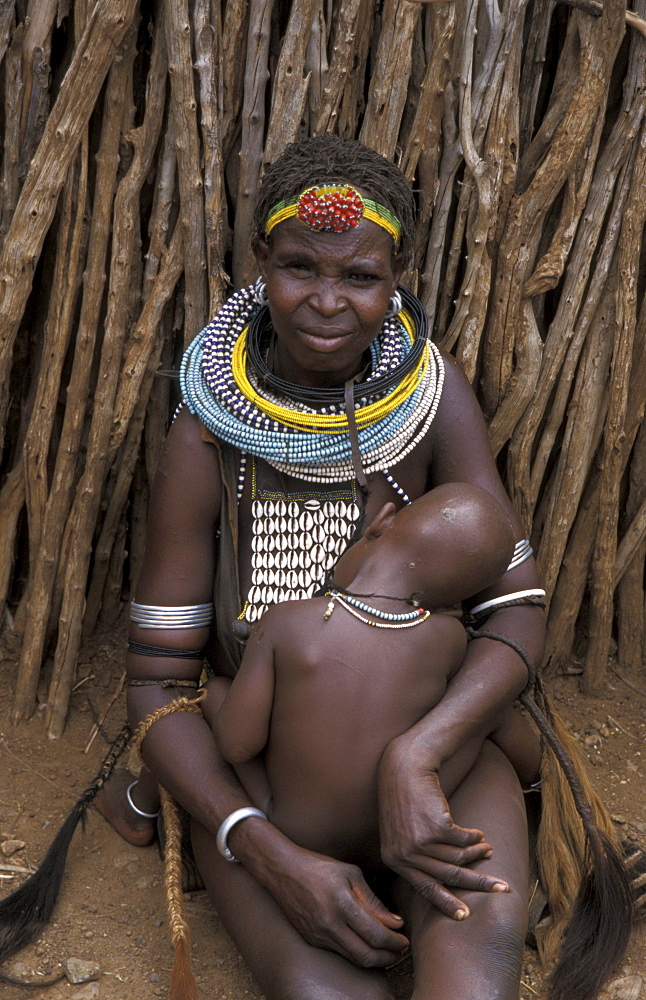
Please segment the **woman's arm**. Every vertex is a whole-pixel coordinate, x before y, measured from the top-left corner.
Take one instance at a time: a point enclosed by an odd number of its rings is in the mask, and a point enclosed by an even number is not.
[[[464,863],[462,849],[482,840],[482,832],[454,826],[445,796],[452,789],[441,787],[442,768],[468,741],[482,742],[495,726],[499,715],[527,685],[527,671],[519,655],[507,646],[488,638],[471,641],[464,662],[450,682],[443,698],[417,725],[391,743],[382,757],[379,789],[381,845],[385,863],[408,879],[426,897],[446,913],[454,915],[463,905],[446,887],[461,884],[453,866]],[[500,481],[490,449],[485,424],[471,388],[455,361],[446,357],[446,378],[443,395],[432,429],[432,454],[430,487],[449,481],[470,482],[488,490],[506,507],[515,525],[518,541],[523,537],[522,528]],[[543,653],[544,615],[540,608],[523,606],[498,610],[487,619],[487,631],[500,632],[520,643],[536,665]],[[539,586],[534,564],[531,558],[504,575],[496,586],[489,588],[481,600]]]
[[[408,941],[385,923],[393,921],[387,910],[369,889],[358,868],[300,849],[269,822],[253,816],[234,826],[227,843],[234,854],[274,898],[294,926],[310,943],[334,950],[364,967],[388,965],[397,959]],[[146,553],[135,597],[138,604],[166,606],[205,604],[213,600],[215,536],[220,513],[221,487],[217,449],[201,440],[198,422],[184,409],[171,428],[151,498]],[[143,756],[152,773],[174,798],[209,831],[214,840],[222,821],[234,811],[251,804],[234,773],[218,753],[211,729],[204,717],[186,712],[171,714],[152,725],[142,744]],[[200,660],[147,656],[129,653],[127,662],[129,681],[161,681],[169,678],[197,680],[202,667]],[[186,650],[202,650],[208,639],[207,629],[151,630],[132,625],[131,638],[146,645]],[[188,689],[148,685],[128,687],[128,710],[132,726]]]
[[[268,624],[266,620],[273,609],[269,609],[263,617],[263,622],[252,633],[247,643],[241,665],[215,717],[213,728],[219,749],[225,760],[232,764],[241,764],[257,756],[265,748],[268,738],[275,684],[273,644],[268,634]]]

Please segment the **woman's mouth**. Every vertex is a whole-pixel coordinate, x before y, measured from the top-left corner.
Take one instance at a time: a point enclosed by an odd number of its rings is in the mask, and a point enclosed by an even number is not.
[[[323,328],[307,329],[300,328],[297,332],[305,342],[318,349],[326,349],[331,350],[341,342],[352,336],[352,331],[340,328],[328,327]]]

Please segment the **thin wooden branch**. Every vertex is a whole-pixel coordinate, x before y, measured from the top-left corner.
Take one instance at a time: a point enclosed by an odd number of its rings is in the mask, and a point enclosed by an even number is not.
[[[305,58],[312,24],[319,0],[293,0],[289,20],[282,44],[280,55],[273,79],[272,102],[264,154],[264,163],[272,163],[287,145],[296,139],[305,111],[310,76],[305,73]]]
[[[4,58],[9,42],[9,38],[14,17],[15,0],[1,0],[0,5],[0,64]]]
[[[76,467],[81,441],[87,404],[87,394],[103,297],[106,255],[111,232],[112,206],[119,162],[120,125],[129,73],[129,65],[123,45],[113,63],[107,84],[100,142],[96,158],[97,172],[81,309],[75,346],[74,360],[67,390],[67,404],[44,520],[39,551],[23,601],[27,610],[25,633],[19,666],[12,714],[14,722],[29,716],[33,710],[51,608],[64,528],[67,520],[76,482]]]
[[[636,323],[637,287],[641,243],[646,215],[646,129],[642,129],[641,143],[637,146],[630,192],[626,204],[618,250],[618,276],[612,361],[608,391],[608,412],[605,425],[599,505],[599,520],[592,568],[589,641],[583,676],[583,689],[589,693],[598,692],[603,685],[613,620],[614,567],[616,554],[621,467],[621,442],[624,438],[629,384],[625,374],[631,364]]]
[[[329,68],[326,77],[321,97],[319,114],[312,134],[319,134],[333,130],[338,117],[340,104],[345,84],[351,69],[355,52],[355,39],[360,8],[366,0],[349,0],[340,5],[337,21],[333,27],[333,42]]]
[[[614,567],[613,584],[617,586],[635,554],[646,538],[646,500],[645,498],[617,548]]]
[[[204,326],[208,318],[207,273],[203,180],[200,168],[200,154],[193,75],[190,25],[188,11],[188,0],[166,0],[164,7],[166,36],[171,84],[171,98],[176,132],[180,196],[180,220],[184,229],[185,315],[184,341],[186,346]]]
[[[14,213],[20,192],[18,170],[20,143],[20,113],[24,88],[22,76],[22,49],[25,30],[21,23],[15,30],[4,65],[4,132],[2,178],[2,219],[0,227],[0,235],[4,238]],[[4,428],[0,425],[0,440]]]
[[[362,128],[359,137],[360,141],[393,160],[400,129],[411,69],[411,45],[416,24],[420,15],[420,6],[404,0],[385,0],[382,12],[381,30]]]
[[[624,129],[616,127],[598,159],[584,213],[581,217],[565,274],[562,292],[555,315],[545,338],[542,366],[532,402],[513,432],[509,450],[509,486],[515,503],[525,523],[532,518],[549,461],[562,425],[580,352],[607,279],[621,223],[626,187],[618,195],[615,189],[619,173],[641,122],[643,110],[636,101],[623,121]],[[607,226],[591,281],[589,272],[605,221]]]
[[[227,58],[222,60],[222,91],[221,102],[222,156],[224,163],[228,159],[234,138],[240,126],[240,113],[243,98],[249,13],[249,0],[228,0],[225,6],[222,29],[222,51],[227,54]]]
[[[88,441],[86,463],[66,527],[69,547],[63,572],[64,593],[60,615],[59,637],[49,693],[46,720],[51,738],[62,735],[80,640],[85,597],[85,586],[91,551],[91,541],[101,501],[101,490],[107,466],[109,439],[120,367],[119,363],[128,323],[132,281],[132,265],[138,232],[135,221],[142,186],[146,179],[155,151],[161,120],[159,105],[153,100],[150,121],[145,118],[141,127],[132,131],[129,138],[134,147],[134,156],[129,170],[119,185],[115,199],[107,315],[95,393],[95,401]]]
[[[207,316],[213,316],[224,304],[227,276],[223,267],[225,248],[225,225],[226,203],[221,137],[221,89],[222,41],[219,17],[212,23],[210,19],[210,5],[208,0],[197,0],[194,12],[196,58],[195,66],[199,76],[200,86],[201,130],[203,155],[205,232],[208,286],[209,290]]]
[[[456,27],[455,5],[443,3],[437,6],[433,5],[430,11],[432,46],[428,58],[425,75],[422,82],[414,120],[407,141],[400,166],[406,177],[412,182],[416,171],[420,155],[426,150],[435,155],[435,172],[439,158],[439,150],[441,131],[441,119],[444,100],[444,92],[449,76],[451,56]]]
[[[513,200],[500,244],[499,260],[505,264],[498,269],[493,296],[487,343],[483,361],[483,393],[486,412],[492,414],[502,402],[511,378],[521,290],[533,264],[528,248],[532,245],[532,235],[541,224],[547,211],[563,187],[572,166],[592,132],[599,107],[609,86],[612,68],[623,30],[623,15],[619,0],[608,0],[602,20],[594,22],[594,32],[587,23],[582,25],[577,84],[566,112],[556,129],[547,154],[538,168],[529,186]]]
[[[334,131],[343,136],[351,138],[355,137],[361,122],[361,117],[365,109],[365,91],[367,66],[373,33],[378,23],[378,0],[365,0],[359,8],[355,30],[354,56],[351,69],[346,79]]]
[[[88,145],[86,136],[79,151],[78,162],[71,165],[68,180],[65,189],[57,245],[56,262],[47,319],[45,324],[39,375],[33,412],[27,432],[22,457],[24,463],[29,536],[30,566],[34,565],[41,547],[43,525],[49,489],[47,469],[57,401],[60,391],[61,375],[72,330],[73,311],[78,291],[78,275],[84,232],[84,217],[87,191]]]
[[[117,530],[123,521],[123,513],[139,451],[140,441],[152,380],[161,356],[164,340],[158,335],[162,314],[173,294],[182,272],[184,259],[183,231],[177,226],[167,253],[162,259],[161,267],[137,325],[133,345],[137,350],[131,351],[125,362],[120,384],[127,392],[122,392],[116,406],[110,441],[109,453],[113,455],[123,445],[116,473],[116,481],[104,520],[100,536],[94,548],[94,566],[84,616],[84,630],[91,633],[97,622],[110,559]]]
[[[614,315],[614,286],[617,276],[613,272],[607,284],[586,338],[574,384],[570,407],[558,459],[556,479],[550,493],[547,515],[537,559],[538,571],[550,601],[567,541],[569,531],[574,521],[602,430],[605,398],[605,383],[612,352],[612,344],[606,334],[607,325]]]
[[[265,116],[265,94],[269,77],[268,60],[270,33],[273,0],[250,0],[249,29],[244,84],[244,100],[242,112],[242,143],[234,235],[232,273],[234,287],[238,288],[249,280],[254,270],[249,245],[255,195],[262,171]]]
[[[617,660],[630,672],[641,671],[646,660],[646,624],[644,612],[646,598],[644,587],[644,568],[646,557],[646,511],[643,506],[646,499],[646,425],[642,422],[635,444],[630,465],[629,484],[623,528],[624,534],[617,548],[614,571],[614,581],[617,588]],[[642,330],[637,330],[636,340],[643,335]]]

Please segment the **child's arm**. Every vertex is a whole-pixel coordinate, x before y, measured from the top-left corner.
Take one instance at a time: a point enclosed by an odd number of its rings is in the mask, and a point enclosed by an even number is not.
[[[240,668],[215,718],[213,728],[221,754],[230,764],[238,764],[256,757],[267,743],[273,699],[275,678],[274,667],[274,649],[267,624],[264,620],[249,638]]]

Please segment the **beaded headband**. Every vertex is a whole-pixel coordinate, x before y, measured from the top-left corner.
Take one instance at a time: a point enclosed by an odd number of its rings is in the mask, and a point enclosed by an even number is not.
[[[275,226],[289,218],[296,217],[313,231],[343,232],[356,227],[364,218],[380,226],[391,236],[397,249],[400,239],[402,226],[399,220],[385,207],[370,199],[362,197],[352,185],[325,184],[308,188],[298,196],[278,203],[269,213],[265,226],[265,236],[269,235]]]

